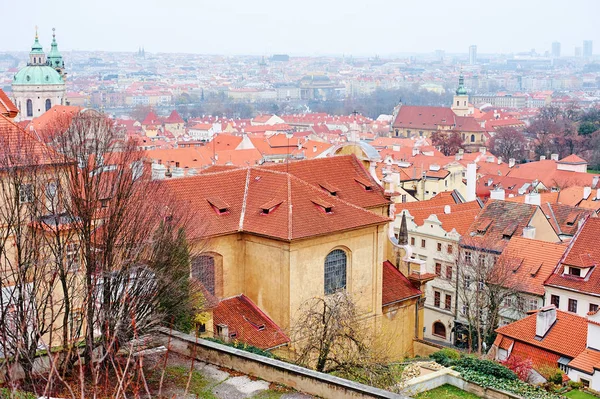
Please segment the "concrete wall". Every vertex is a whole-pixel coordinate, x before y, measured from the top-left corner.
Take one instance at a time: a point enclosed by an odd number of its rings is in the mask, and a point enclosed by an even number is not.
[[[201,361],[224,367],[271,382],[282,384],[308,394],[326,398],[383,398],[408,399],[408,397],[318,372],[280,361],[271,359],[223,345],[193,337],[193,336],[164,329],[159,337],[171,351],[187,356],[192,356]]]
[[[422,357],[428,357],[432,354],[444,348],[443,346],[434,344],[420,339],[416,339],[413,341],[414,349],[414,355]]]
[[[458,388],[476,395],[482,398],[491,399],[523,399],[520,396],[507,392],[492,388],[485,388],[473,383],[467,381],[462,378],[458,372],[447,368],[436,372],[415,378],[409,381],[405,390],[405,394],[412,395],[431,390],[446,384],[452,385]]]

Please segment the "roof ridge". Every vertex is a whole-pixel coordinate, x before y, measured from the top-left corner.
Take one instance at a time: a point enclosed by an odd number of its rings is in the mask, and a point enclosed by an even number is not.
[[[248,194],[249,185],[250,179],[250,168],[246,168],[247,170],[246,175],[246,179],[243,198],[242,207],[242,209],[240,215],[239,227],[238,229],[240,232],[243,231],[244,221],[246,209]]]

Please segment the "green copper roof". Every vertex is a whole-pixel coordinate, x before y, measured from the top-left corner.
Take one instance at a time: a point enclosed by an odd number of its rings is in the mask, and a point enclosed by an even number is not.
[[[459,85],[456,91],[456,95],[467,95],[467,91],[465,87],[464,86],[464,76],[461,74],[459,77]]]
[[[53,32],[53,38],[51,46],[51,49],[47,57],[48,63],[48,65],[52,66],[54,68],[60,67],[64,67],[64,62],[62,56],[58,50],[57,45],[56,38],[55,40],[55,35]]]
[[[36,33],[36,34],[34,42],[31,49],[30,54],[44,54],[42,46],[39,42],[37,32]]]
[[[49,85],[64,84],[63,80],[58,72],[49,66],[40,65],[38,66],[27,66],[21,69],[14,77],[12,84],[15,85]]]

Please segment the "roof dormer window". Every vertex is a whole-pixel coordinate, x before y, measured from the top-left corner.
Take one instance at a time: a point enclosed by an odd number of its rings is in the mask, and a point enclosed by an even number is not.
[[[326,191],[331,195],[333,196],[337,196],[338,189],[332,185],[326,182],[324,182],[319,184],[321,188],[322,188]]]
[[[218,215],[226,214],[229,213],[229,205],[221,199],[217,197],[211,197],[206,199]]]
[[[279,205],[284,201],[276,199],[272,199],[260,207],[261,211],[260,214],[263,215],[267,215],[274,212],[279,206]]]
[[[333,205],[324,200],[319,198],[316,198],[311,200],[320,210],[327,214],[331,214],[332,212]]]
[[[355,181],[361,185],[364,189],[366,191],[373,191],[373,184],[368,180],[359,178],[355,178]]]

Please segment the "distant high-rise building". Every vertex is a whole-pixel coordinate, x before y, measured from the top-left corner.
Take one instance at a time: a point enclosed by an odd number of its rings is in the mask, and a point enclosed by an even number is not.
[[[437,61],[443,61],[445,55],[445,51],[443,50],[435,50],[435,57]]]
[[[583,43],[583,57],[590,58],[588,57],[592,57],[593,51],[593,41],[591,40],[584,40]]]
[[[552,58],[559,58],[560,56],[561,50],[561,46],[560,42],[553,42],[552,45]]]
[[[582,47],[575,47],[575,49],[574,53],[575,57],[581,57],[582,55]]]
[[[469,48],[469,64],[472,65],[476,64],[477,60],[477,46],[475,45],[471,45]]]

